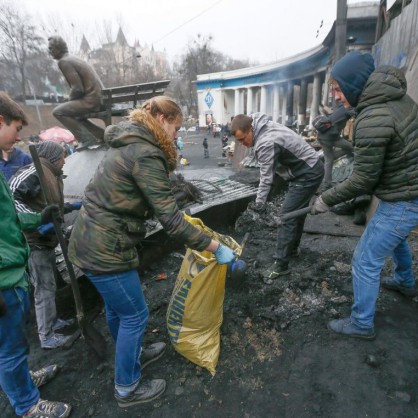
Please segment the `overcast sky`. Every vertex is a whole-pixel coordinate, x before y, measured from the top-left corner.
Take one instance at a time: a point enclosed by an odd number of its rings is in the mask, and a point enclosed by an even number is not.
[[[24,10],[35,17],[38,22],[45,22],[46,31],[57,27],[57,21],[61,20],[69,22],[65,33],[58,33],[68,40],[70,36],[78,40],[77,34],[85,33],[91,46],[96,46],[103,38],[103,21],[111,22],[114,35],[121,23],[128,41],[131,45],[136,38],[142,43],[153,44],[156,50],[165,50],[171,59],[184,52],[186,45],[194,39],[198,33],[212,36],[214,48],[236,59],[248,59],[252,62],[267,63],[293,55],[319,45],[329,31],[336,16],[337,0],[99,0],[20,0]],[[349,5],[359,0],[348,0]],[[75,33],[71,35],[70,28]]]

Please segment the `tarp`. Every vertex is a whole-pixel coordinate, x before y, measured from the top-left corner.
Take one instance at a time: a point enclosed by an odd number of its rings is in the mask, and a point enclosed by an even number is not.
[[[39,134],[39,138],[42,140],[47,140],[55,142],[60,144],[63,143],[70,143],[76,140],[76,139],[72,133],[69,130],[56,126],[54,127],[53,127],[43,131]]]

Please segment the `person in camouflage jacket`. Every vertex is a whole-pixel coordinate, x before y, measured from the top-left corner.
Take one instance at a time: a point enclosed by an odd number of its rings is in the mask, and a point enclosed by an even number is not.
[[[366,228],[356,248],[352,261],[354,300],[350,317],[329,322],[328,328],[336,333],[364,339],[375,339],[374,322],[375,308],[381,282],[383,287],[397,291],[410,298],[417,295],[412,265],[412,257],[407,239],[410,232],[418,226],[418,105],[406,94],[407,86],[405,76],[399,69],[389,66],[383,66],[374,70],[373,56],[354,51],[339,60],[331,71],[331,82],[336,98],[347,108],[354,106],[357,114],[354,130],[354,166],[351,176],[343,182],[323,193],[315,202],[312,209],[313,214],[325,212],[333,205],[367,193],[374,193],[380,201],[375,213]],[[394,276],[379,278],[385,262],[388,256],[393,257],[395,267]]]
[[[158,342],[152,349],[140,349],[148,317],[148,309],[143,296],[137,269],[139,262],[136,246],[145,235],[144,221],[155,215],[168,235],[194,249],[213,251],[220,265],[234,261],[234,254],[231,249],[215,241],[186,221],[178,208],[170,187],[169,172],[175,169],[177,162],[177,150],[174,142],[182,122],[181,110],[172,99],[162,96],[153,98],[142,107],[131,112],[128,120],[106,129],[105,140],[110,148],[85,191],[85,200],[72,232],[69,245],[69,256],[71,261],[83,270],[102,296],[105,302],[108,326],[116,343],[115,374],[115,396],[120,406],[124,407],[153,400],[164,392],[166,384],[163,379],[141,380],[141,364],[162,355],[166,345]]]

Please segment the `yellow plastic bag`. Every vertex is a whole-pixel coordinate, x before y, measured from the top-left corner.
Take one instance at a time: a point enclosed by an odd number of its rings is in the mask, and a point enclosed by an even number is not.
[[[201,252],[188,249],[180,269],[171,298],[167,313],[167,326],[170,339],[176,351],[194,363],[205,368],[214,376],[220,352],[220,329],[223,319],[223,306],[225,291],[225,281],[227,269],[227,265],[219,265],[212,252],[206,251]],[[230,237],[219,234],[204,225],[201,220],[184,215],[185,219],[209,235],[214,239],[227,245],[240,255],[241,247]]]

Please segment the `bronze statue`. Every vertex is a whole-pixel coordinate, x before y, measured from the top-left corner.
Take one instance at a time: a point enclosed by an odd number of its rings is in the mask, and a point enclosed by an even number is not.
[[[53,110],[54,117],[60,121],[65,127],[71,131],[79,142],[84,146],[92,145],[103,139],[104,129],[84,118],[85,113],[98,111],[102,110],[101,96],[101,92],[104,87],[98,75],[91,65],[79,58],[68,54],[68,48],[66,43],[61,36],[53,36],[48,38],[49,44],[49,53],[54,59],[58,61],[58,65],[64,76],[71,88],[69,97],[69,101],[59,105]]]

